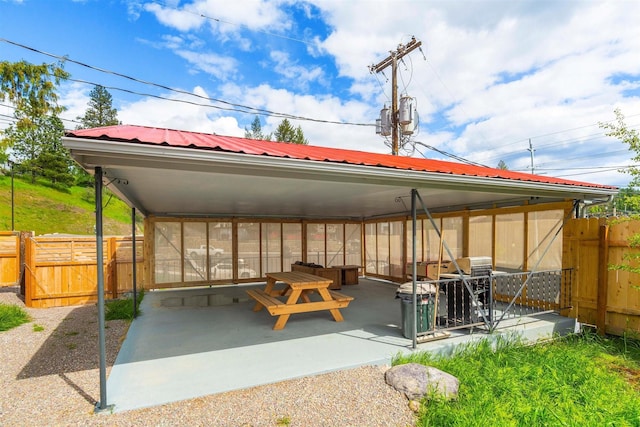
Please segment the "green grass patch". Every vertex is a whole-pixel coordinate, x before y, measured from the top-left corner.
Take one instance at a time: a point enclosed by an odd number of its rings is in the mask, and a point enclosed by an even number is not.
[[[40,332],[44,331],[45,328],[42,326],[34,323],[33,326],[33,331],[36,332]]]
[[[601,338],[592,333],[586,332],[530,347],[518,342],[502,340],[493,345],[487,340],[464,347],[450,357],[421,353],[395,358],[394,364],[413,362],[434,366],[457,377],[460,381],[459,400],[452,402],[433,400],[424,402],[417,426],[475,426],[479,425],[524,426],[640,426],[640,341],[625,338]]]
[[[105,303],[105,320],[133,320],[133,300],[131,296],[123,299],[112,300]],[[140,315],[139,305],[144,297],[144,289],[138,293],[136,301],[137,305],[137,313]]]
[[[21,325],[30,321],[30,318],[27,312],[21,307],[16,305],[10,304],[0,303],[0,331],[6,331]]]
[[[16,177],[14,181],[14,209],[15,213],[14,222],[16,230],[34,231],[36,235],[51,233],[94,234],[95,214],[95,204],[93,200],[93,188],[75,187],[63,191],[38,183],[32,184],[29,180]],[[106,193],[103,199],[104,213],[103,229],[105,235],[129,235],[131,231],[131,209],[122,201],[110,193]],[[11,177],[0,174],[0,230],[11,230]]]

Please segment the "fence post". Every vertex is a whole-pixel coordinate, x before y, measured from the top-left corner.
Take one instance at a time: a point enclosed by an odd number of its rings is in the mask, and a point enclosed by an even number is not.
[[[33,302],[34,292],[36,285],[36,280],[35,245],[30,235],[24,239],[24,279],[25,287],[24,291],[25,305],[28,307],[33,307]]]
[[[596,324],[598,335],[606,335],[606,329],[607,298],[608,286],[608,275],[609,253],[609,242],[608,237],[609,229],[609,225],[601,225],[599,229],[599,241],[598,248],[599,252],[598,261],[598,278],[597,299]]]
[[[115,237],[112,237],[107,240],[107,260],[108,284],[108,288],[111,292],[111,298],[115,300],[118,296],[118,288],[117,265],[117,257],[116,253],[117,247],[117,242]]]

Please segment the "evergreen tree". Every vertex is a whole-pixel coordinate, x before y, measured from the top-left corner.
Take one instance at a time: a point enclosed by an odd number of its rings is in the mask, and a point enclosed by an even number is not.
[[[77,129],[83,129],[107,126],[118,125],[117,110],[112,107],[112,95],[102,86],[96,85],[90,93],[90,98],[87,109],[85,112],[84,116],[79,116],[76,118],[83,123],[77,126]]]
[[[274,133],[274,137],[276,141],[299,144],[304,145],[308,145],[308,140],[304,136],[301,126],[294,128],[289,121],[285,118],[276,129]]]
[[[43,177],[55,185],[66,187],[70,186],[74,180],[71,170],[72,162],[68,152],[63,146],[60,140],[64,133],[64,128],[60,119],[54,115],[43,115],[37,116],[32,113],[16,110],[17,122],[7,128],[4,132],[6,141],[11,148],[11,152],[16,161],[18,172],[31,176],[31,182],[35,183],[37,177]]]
[[[260,119],[257,115],[251,124],[250,130],[245,126],[245,138],[250,139],[261,140],[265,140],[270,141],[273,136],[270,134],[263,134]]]
[[[497,168],[503,170],[507,170],[509,169],[506,163],[502,160],[500,160],[497,166]]]

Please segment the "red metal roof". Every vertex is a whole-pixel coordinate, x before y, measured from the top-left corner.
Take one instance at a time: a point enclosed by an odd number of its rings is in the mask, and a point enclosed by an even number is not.
[[[145,144],[160,145],[198,149],[206,149],[244,154],[350,164],[428,172],[435,173],[505,179],[512,180],[607,189],[616,189],[616,187],[563,179],[558,178],[484,167],[446,161],[393,155],[315,146],[256,140],[202,133],[168,129],[131,125],[118,125],[106,127],[68,131],[65,136],[73,137]]]

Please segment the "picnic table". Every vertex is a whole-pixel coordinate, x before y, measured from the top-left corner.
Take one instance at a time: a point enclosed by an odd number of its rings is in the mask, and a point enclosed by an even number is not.
[[[339,310],[348,306],[353,297],[328,289],[333,280],[307,273],[293,272],[275,272],[266,274],[266,286],[264,290],[258,289],[246,290],[247,294],[257,301],[252,311],[257,312],[264,307],[273,316],[278,316],[273,329],[279,330],[284,328],[291,314],[325,310],[329,311],[337,323],[344,320]],[[309,296],[316,293],[320,296],[321,301],[313,301]],[[284,288],[276,289],[276,283],[283,282]]]

